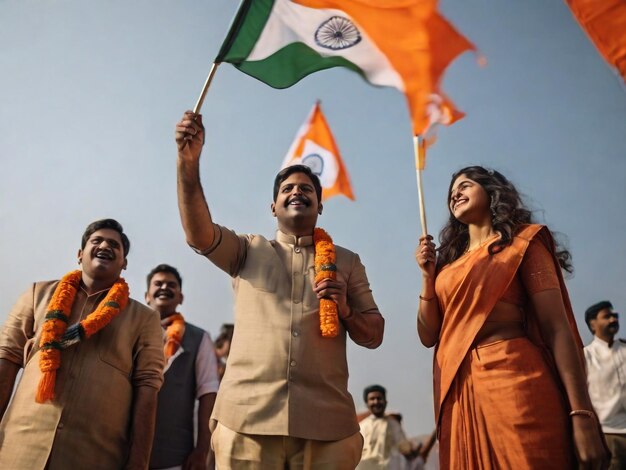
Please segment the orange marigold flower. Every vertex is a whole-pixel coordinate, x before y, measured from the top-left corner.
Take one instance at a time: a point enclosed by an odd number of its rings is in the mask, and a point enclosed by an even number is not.
[[[325,279],[336,280],[336,265],[335,267],[336,256],[335,247],[331,238],[326,231],[320,228],[315,228],[313,237],[315,250],[315,282],[316,284]],[[320,306],[319,310],[320,320],[320,328],[322,336],[328,338],[332,338],[337,336],[339,332],[339,322],[337,305],[333,300],[327,299],[320,299]]]
[[[176,313],[162,320],[162,326],[166,328],[166,341],[164,347],[164,355],[166,360],[173,356],[179,348],[182,342],[185,330],[185,323],[183,315],[177,312]]]
[[[82,278],[82,273],[79,269],[65,275],[59,282],[48,305],[47,311],[40,341],[40,356],[39,363],[42,374],[37,390],[35,400],[39,403],[43,403],[54,398],[56,372],[61,364],[62,339],[67,329],[72,307]],[[87,338],[108,324],[127,304],[129,295],[129,289],[124,279],[119,278],[117,282],[112,286],[107,295],[93,312],[86,317],[80,324]]]

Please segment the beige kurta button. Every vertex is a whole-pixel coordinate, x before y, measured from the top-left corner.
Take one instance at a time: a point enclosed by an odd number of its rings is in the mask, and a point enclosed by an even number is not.
[[[296,361],[292,360],[290,363],[291,368],[292,367],[295,367],[296,365]]]
[[[297,253],[300,253],[301,251],[300,247],[296,247],[294,251]]]
[[[292,334],[294,337],[298,337],[299,335],[299,331],[295,330],[292,333]]]

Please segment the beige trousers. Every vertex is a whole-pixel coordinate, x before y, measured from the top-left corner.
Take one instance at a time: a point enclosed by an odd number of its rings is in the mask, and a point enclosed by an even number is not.
[[[215,452],[216,470],[283,470],[287,469],[310,470],[354,470],[360,460],[363,444],[363,439],[360,432],[338,441],[317,441],[285,436],[254,435],[237,433],[218,423],[212,434],[211,444]]]

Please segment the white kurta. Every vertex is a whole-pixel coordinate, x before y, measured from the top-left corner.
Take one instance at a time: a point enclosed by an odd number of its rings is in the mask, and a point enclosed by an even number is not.
[[[593,340],[584,350],[587,367],[587,377],[590,397],[601,424],[604,433],[626,434],[626,341],[616,339],[610,347],[606,342],[594,336]]]
[[[377,418],[372,414],[360,422],[361,433],[364,438],[364,442],[361,460],[356,470],[380,470],[384,469],[393,470],[403,470],[407,469],[407,459],[399,452],[399,444],[406,440],[405,434],[397,420],[391,417],[385,417]]]

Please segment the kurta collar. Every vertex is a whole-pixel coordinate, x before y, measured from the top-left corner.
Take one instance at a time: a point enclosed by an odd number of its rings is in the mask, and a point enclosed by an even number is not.
[[[295,246],[299,246],[303,247],[308,246],[313,246],[313,235],[298,237],[294,235],[289,235],[277,229],[276,234],[276,239],[279,243],[283,243]]]
[[[604,349],[613,349],[613,347],[617,344],[618,340],[614,338],[613,345],[609,346],[608,342],[605,341],[594,335],[594,339],[593,342],[596,343],[597,347],[600,347]]]
[[[112,288],[110,287],[106,288],[91,294],[88,293],[83,286],[82,282],[79,287],[80,287],[80,290],[84,293],[87,298],[96,298],[99,296],[103,296]]]

